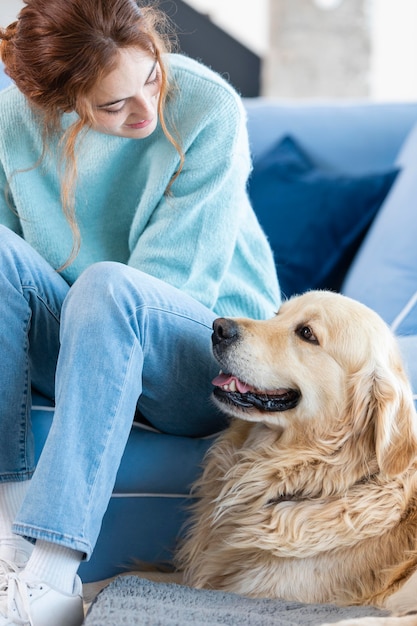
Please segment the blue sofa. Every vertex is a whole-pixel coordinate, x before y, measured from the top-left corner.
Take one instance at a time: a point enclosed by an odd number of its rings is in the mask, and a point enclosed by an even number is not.
[[[402,103],[342,102],[296,102],[255,99],[246,102],[249,133],[254,163],[249,189],[256,212],[270,239],[276,256],[278,273],[284,297],[309,288],[331,288],[360,301],[377,311],[397,334],[415,394],[417,386],[417,102]]]
[[[372,300],[369,285],[361,290],[363,282],[382,284],[387,269],[365,254],[369,242],[372,249],[374,238],[372,232],[403,175],[401,158],[403,147],[417,121],[417,104],[375,104],[359,102],[300,103],[256,99],[245,101],[254,167],[249,189],[256,210],[273,244],[279,273],[286,272],[285,297],[299,290],[298,280],[302,276],[306,287],[326,287],[343,291],[356,298]],[[104,519],[99,540],[91,560],[82,564],[80,574],[85,583],[119,574],[136,559],[143,561],[169,561],[187,514],[190,485],[198,474],[203,457],[212,439],[190,439],[165,435],[140,424],[134,424],[118,474],[114,492]],[[53,408],[48,401],[34,394],[32,415],[37,455],[41,452],[53,415]],[[414,184],[414,198],[404,199],[403,207],[417,206],[417,188]],[[409,254],[399,240],[397,249],[402,260]],[[323,274],[321,270],[330,258],[336,259]],[[404,309],[404,302],[399,302],[394,317]],[[316,249],[324,253],[324,258],[313,258]],[[417,216],[414,221],[409,230],[417,230]],[[380,313],[391,323],[392,319],[380,308]],[[412,294],[407,293],[403,298],[408,304]],[[297,264],[292,268],[291,263],[296,256]]]

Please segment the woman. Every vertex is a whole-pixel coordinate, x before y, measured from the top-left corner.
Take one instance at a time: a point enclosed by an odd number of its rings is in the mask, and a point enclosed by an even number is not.
[[[232,88],[209,69],[185,57],[168,53],[153,9],[139,9],[134,0],[27,0],[16,22],[0,32],[2,62],[15,85],[0,94],[0,181],[5,193],[0,199],[0,368],[0,560],[1,566],[0,625],[31,622],[34,626],[80,624],[82,620],[81,584],[76,574],[80,561],[91,556],[111,493],[136,408],[156,427],[171,434],[201,436],[222,428],[222,419],[209,402],[211,379],[218,373],[210,348],[211,323],[217,315],[268,318],[279,307],[280,297],[271,251],[250,206],[245,190],[250,164],[243,106]],[[35,471],[29,422],[31,385],[56,401],[53,426]]]

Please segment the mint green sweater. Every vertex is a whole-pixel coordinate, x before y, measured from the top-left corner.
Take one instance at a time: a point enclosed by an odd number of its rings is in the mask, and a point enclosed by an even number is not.
[[[221,316],[245,316],[264,318],[272,316],[279,306],[280,296],[271,250],[254,214],[246,193],[246,183],[251,167],[244,109],[239,97],[221,77],[195,61],[180,55],[168,55],[170,78],[176,86],[167,103],[167,118],[178,129],[185,157],[184,169],[172,186],[170,195],[163,193],[179,164],[179,155],[165,137],[160,126],[146,139],[127,139],[89,131],[78,147],[78,174],[76,194],[76,213],[81,235],[81,249],[75,261],[61,273],[71,285],[84,269],[94,262],[109,260],[122,262],[159,278],[188,293]],[[61,208],[58,157],[58,139],[51,145],[41,165],[32,167],[42,152],[41,128],[20,92],[13,85],[0,93],[0,187],[5,188],[8,179],[15,212],[8,204],[0,191],[0,222],[17,232],[56,269],[70,256],[73,238]],[[68,126],[75,118],[75,114],[63,115],[63,127]]]

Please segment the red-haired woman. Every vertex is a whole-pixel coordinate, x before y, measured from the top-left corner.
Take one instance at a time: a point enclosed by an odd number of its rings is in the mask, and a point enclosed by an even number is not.
[[[167,433],[196,437],[220,430],[224,421],[210,403],[211,381],[218,371],[210,350],[211,325],[216,316],[270,317],[279,306],[280,296],[271,251],[247,198],[246,183],[251,168],[243,104],[232,88],[211,70],[184,56],[169,53],[156,10],[139,6],[134,0],[26,0],[16,22],[0,32],[1,54],[5,69],[15,84],[0,94],[0,234],[0,588],[0,626],[29,622],[35,626],[75,626],[82,622],[82,594],[77,568],[93,551],[137,406],[152,424]],[[30,429],[31,386],[56,401],[52,428],[35,470]]]

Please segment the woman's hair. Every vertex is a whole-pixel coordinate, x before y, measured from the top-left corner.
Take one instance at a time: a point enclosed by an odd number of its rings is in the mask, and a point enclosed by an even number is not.
[[[0,54],[7,73],[27,99],[32,109],[42,116],[44,146],[47,146],[48,137],[61,131],[61,114],[75,110],[79,118],[63,133],[61,145],[65,173],[62,183],[62,199],[63,209],[74,233],[74,248],[66,266],[73,260],[79,250],[80,238],[75,216],[74,199],[77,170],[76,166],[75,147],[81,131],[89,128],[94,120],[94,112],[89,103],[89,95],[97,84],[116,67],[119,49],[137,48],[149,53],[159,64],[161,75],[161,88],[158,103],[158,113],[161,125],[166,136],[179,152],[182,165],[183,155],[178,142],[168,130],[164,116],[164,106],[170,87],[162,55],[170,50],[170,43],[164,14],[149,6],[139,7],[135,0],[24,0],[25,5],[20,12],[17,20],[5,29],[0,29]]]

